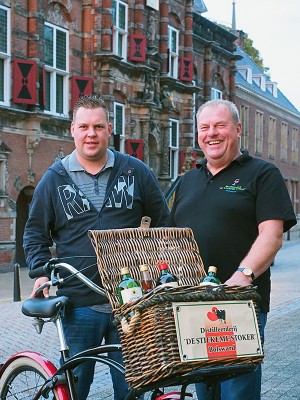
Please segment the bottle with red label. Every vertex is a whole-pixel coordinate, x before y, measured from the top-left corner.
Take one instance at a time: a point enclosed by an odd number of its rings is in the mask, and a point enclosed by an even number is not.
[[[121,281],[118,286],[117,290],[117,294],[120,304],[121,305],[132,302],[142,297],[142,289],[140,283],[131,277],[128,266],[127,267],[121,268]]]
[[[157,281],[156,282],[156,286],[160,286],[177,287],[178,285],[178,278],[173,274],[169,271],[169,267],[167,263],[166,262],[162,262],[158,264],[158,267],[160,271],[160,275]]]

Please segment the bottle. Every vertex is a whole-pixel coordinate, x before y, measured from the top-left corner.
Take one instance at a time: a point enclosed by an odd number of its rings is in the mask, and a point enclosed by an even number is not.
[[[177,287],[178,285],[178,278],[169,271],[169,267],[167,263],[165,262],[163,262],[158,264],[158,267],[160,271],[160,275],[157,281],[156,282],[156,286],[162,285],[160,286],[166,286]]]
[[[151,278],[148,265],[146,264],[142,264],[144,265],[140,265],[141,279],[141,284],[143,292],[143,293],[147,293],[153,290],[154,287],[152,278]]]
[[[203,278],[202,279],[200,282],[200,286],[209,285],[220,285],[221,283],[221,281],[217,278],[216,273],[217,275],[217,268],[214,266],[209,266],[208,271],[208,275]]]
[[[121,268],[121,281],[118,286],[117,291],[117,295],[119,299],[120,305],[131,302],[138,299],[143,296],[142,295],[142,290],[140,285],[139,282],[132,278],[130,275],[128,267],[123,267],[125,268]]]

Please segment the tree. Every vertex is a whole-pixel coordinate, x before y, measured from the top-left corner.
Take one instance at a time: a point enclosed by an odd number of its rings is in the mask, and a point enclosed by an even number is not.
[[[244,50],[252,59],[264,73],[266,68],[264,67],[263,60],[260,56],[260,54],[258,50],[253,46],[253,41],[249,38],[247,34],[244,34]]]

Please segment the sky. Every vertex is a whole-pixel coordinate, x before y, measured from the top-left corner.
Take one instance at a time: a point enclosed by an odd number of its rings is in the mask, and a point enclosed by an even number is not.
[[[278,88],[296,108],[300,111],[300,30],[300,0],[235,0],[236,26],[237,30],[243,30],[253,42],[253,46],[258,50],[263,61],[264,67],[268,67],[271,80],[277,83]],[[208,10],[202,16],[220,24],[231,26],[232,20],[232,0],[203,0]]]

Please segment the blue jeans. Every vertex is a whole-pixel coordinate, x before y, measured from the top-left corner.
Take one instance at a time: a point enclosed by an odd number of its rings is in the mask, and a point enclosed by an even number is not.
[[[217,392],[221,395],[220,399],[225,400],[261,400],[261,364],[255,371],[247,373],[237,377],[220,383],[219,387]],[[196,392],[198,400],[211,400],[211,392],[208,388],[206,383],[195,383]],[[267,319],[267,313],[259,312],[258,316],[261,327],[262,337],[262,341],[264,341],[264,330],[266,325]]]
[[[113,315],[109,313],[103,313],[95,311],[87,307],[82,307],[70,310],[66,310],[65,316],[63,319],[63,324],[71,356],[81,351],[101,345],[103,338],[106,344],[119,344],[120,340],[117,328],[112,325]],[[85,400],[89,393],[90,387],[93,381],[94,375],[95,361],[90,361],[82,364],[74,369],[74,373],[78,376],[78,382],[76,387],[79,400]],[[114,394],[114,400],[124,400],[128,392],[128,386],[123,375],[112,367],[110,370],[113,384]],[[123,365],[122,355],[121,352],[113,352],[108,354],[108,356]]]

